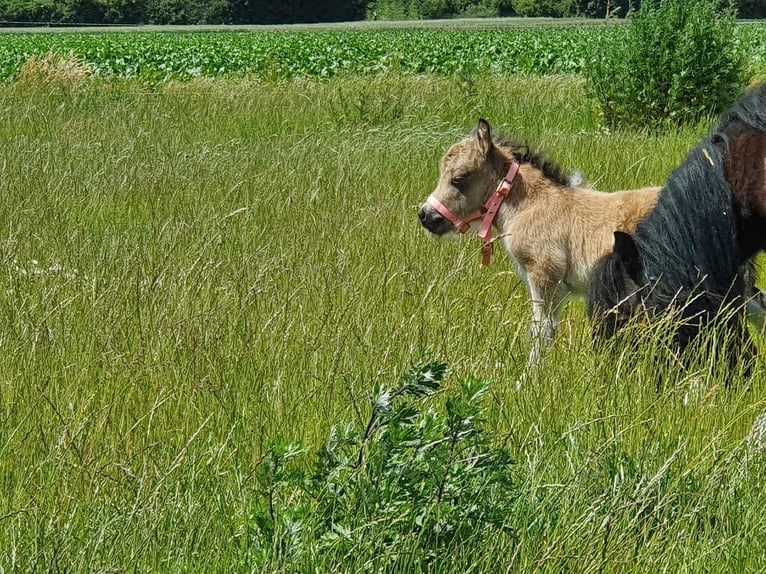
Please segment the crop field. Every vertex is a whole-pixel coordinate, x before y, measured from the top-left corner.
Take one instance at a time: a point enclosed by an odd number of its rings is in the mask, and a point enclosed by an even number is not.
[[[517,386],[529,351],[530,297],[509,260],[499,252],[488,269],[481,267],[475,239],[433,241],[418,225],[417,207],[434,187],[440,155],[484,116],[506,137],[524,139],[601,190],[660,184],[708,128],[707,122],[670,132],[612,131],[600,127],[580,77],[545,60],[554,43],[516,49],[531,61],[521,75],[478,64],[460,71],[459,62],[480,38],[485,51],[548,36],[576,43],[608,28],[570,30],[366,32],[23,34],[0,35],[0,51],[16,54],[0,85],[0,350],[0,571],[5,572],[757,572],[766,570],[766,366],[760,357],[750,378],[735,372],[724,379],[703,359],[697,369],[681,370],[645,334],[636,348],[594,352],[581,301],[571,301],[547,363]],[[25,57],[71,50],[97,73],[80,75],[82,62],[51,72],[42,59],[20,76]],[[397,41],[397,65],[370,73]],[[417,68],[415,61],[439,53],[437,68]],[[754,25],[743,32],[743,43],[764,31]],[[752,329],[761,350],[766,338]]]
[[[138,78],[155,81],[174,79],[250,77],[274,80],[298,77],[323,78],[391,73],[412,75],[429,74],[444,76],[477,73],[505,76],[514,74],[539,75],[582,73],[607,35],[622,34],[626,28],[618,26],[535,27],[530,25],[484,29],[448,29],[387,27],[309,31],[303,28],[296,30],[271,30],[188,32],[175,32],[51,33],[3,34],[0,38],[0,80],[15,77],[30,56],[55,52],[74,55],[91,65],[96,75],[108,78]],[[757,71],[766,72],[766,24],[748,24],[738,28],[742,44]]]

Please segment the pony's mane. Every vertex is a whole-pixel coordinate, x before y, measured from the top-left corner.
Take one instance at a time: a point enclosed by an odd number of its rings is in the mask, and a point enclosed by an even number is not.
[[[590,317],[598,317],[599,312],[616,306],[623,316],[629,316],[631,307],[635,312],[642,305],[652,314],[669,309],[679,311],[684,320],[675,336],[682,349],[695,337],[700,326],[728,304],[741,305],[744,286],[739,272],[741,261],[737,233],[736,213],[732,191],[724,175],[722,149],[707,136],[670,175],[653,209],[638,225],[633,235],[643,277],[633,281],[619,255],[613,252],[603,258],[596,267],[589,285],[588,306]],[[609,337],[624,320],[609,315],[598,328]],[[646,286],[638,297],[633,296]]]
[[[534,150],[525,142],[514,140],[510,140],[499,137],[494,137],[493,140],[494,145],[507,153],[511,154],[518,163],[527,163],[540,170],[544,176],[556,183],[567,187],[571,185],[569,176],[558,163],[551,159],[541,152]]]
[[[744,217],[752,187],[760,188],[752,177],[760,177],[760,170],[756,167],[763,157],[766,139],[766,84],[741,97],[733,107],[723,114],[716,125],[670,175],[653,209],[638,225],[633,235],[633,250],[624,244],[601,260],[594,271],[588,293],[588,310],[592,319],[601,320],[599,314],[617,306],[639,287],[647,286],[640,295],[625,303],[624,308],[637,310],[639,305],[652,314],[671,309],[679,312],[684,320],[675,337],[680,348],[684,348],[721,309],[729,309],[727,325],[738,330],[745,315],[736,311],[748,295],[748,286],[742,270],[754,251],[762,250],[762,217]],[[740,347],[749,348],[747,331],[739,330],[738,338],[729,346],[730,360],[740,355]],[[624,321],[615,318],[604,322],[600,328],[607,336]],[[747,233],[757,240],[751,246],[745,240]]]
[[[725,297],[748,254],[742,253],[735,193],[728,180],[725,167],[753,170],[753,158],[735,157],[731,154],[731,143],[741,137],[766,134],[766,83],[741,97],[719,120],[716,126],[670,175],[654,209],[637,227],[635,237],[647,278],[651,281],[662,275],[663,279],[657,286],[652,296],[661,301],[668,301],[677,296],[679,288],[697,285],[709,293]]]
[[[762,250],[766,250],[766,241],[763,234],[764,217],[753,217],[753,203],[766,199],[763,191],[766,187],[766,173],[763,168],[763,160],[766,155],[766,83],[746,94],[727,112],[721,118],[711,134],[711,141],[723,149],[725,156],[724,170],[735,197],[735,202],[743,211],[739,241],[744,257],[749,257]]]
[[[766,83],[753,89],[740,98],[731,108],[722,115],[711,133],[714,142],[720,139],[727,141],[729,137],[748,129],[766,133]]]
[[[634,236],[647,279],[651,282],[663,278],[653,289],[650,298],[665,304],[677,298],[680,302],[692,293],[683,292],[690,289],[723,296],[730,290],[741,264],[737,234],[736,210],[732,191],[723,171],[724,152],[708,135],[670,175],[653,211],[637,226]]]

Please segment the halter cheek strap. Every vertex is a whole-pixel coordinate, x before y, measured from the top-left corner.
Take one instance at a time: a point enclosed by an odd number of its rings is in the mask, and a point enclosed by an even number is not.
[[[500,206],[510,191],[512,182],[516,176],[520,167],[518,162],[513,161],[504,177],[499,184],[495,192],[484,204],[480,209],[462,219],[459,218],[435,197],[431,195],[427,198],[426,202],[433,207],[453,225],[457,233],[465,233],[469,228],[472,222],[481,219],[482,223],[477,235],[482,241],[482,264],[486,266],[490,264],[490,257],[493,251],[492,236],[492,227]]]
[[[482,249],[482,265],[488,266],[490,262],[490,258],[493,252],[492,233],[492,226],[501,205],[510,191],[512,182],[518,173],[519,164],[513,160],[505,176],[498,186],[495,192],[487,201],[484,205],[486,212],[483,218],[482,223],[477,235],[483,242]]]

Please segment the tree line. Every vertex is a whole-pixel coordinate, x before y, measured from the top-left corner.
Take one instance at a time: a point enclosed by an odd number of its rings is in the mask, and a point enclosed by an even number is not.
[[[0,24],[26,23],[34,24],[269,24],[352,21],[370,19],[384,20],[506,16],[590,17],[594,18],[623,17],[631,11],[639,8],[642,0],[282,0],[278,2],[271,0],[0,0]],[[741,18],[766,18],[766,0],[737,0],[732,2],[736,7]]]

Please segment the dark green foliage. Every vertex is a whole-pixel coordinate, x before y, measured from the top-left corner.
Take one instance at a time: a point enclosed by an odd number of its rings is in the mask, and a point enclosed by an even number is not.
[[[598,18],[615,17],[624,17],[632,10],[638,9],[640,5],[640,0],[512,0],[513,6],[518,14],[524,16],[570,17],[574,16]]]
[[[366,3],[362,0],[325,0],[321,2],[306,2],[302,0],[284,0],[280,2],[274,2],[270,0],[226,0],[230,5],[232,19],[235,23],[260,24],[303,23],[362,20],[365,15]]]
[[[762,0],[740,0],[737,2],[739,18],[766,18],[766,3]]]
[[[380,567],[405,559],[427,564],[469,543],[493,538],[500,542],[514,540],[507,513],[515,496],[511,478],[512,463],[508,452],[483,430],[483,399],[488,389],[486,383],[473,379],[462,382],[458,392],[447,397],[440,411],[429,399],[441,390],[446,364],[424,360],[405,373],[396,389],[377,384],[372,391],[369,420],[363,425],[341,424],[334,426],[325,445],[311,456],[310,470],[302,471],[296,461],[303,452],[297,444],[280,440],[273,442],[256,475],[262,495],[255,518],[255,534],[261,545],[264,563],[300,561],[304,548],[312,548],[327,561],[348,555],[363,556]]]
[[[104,22],[118,24],[135,24],[147,22],[147,7],[151,2],[148,0],[114,0],[105,4],[104,15]]]
[[[270,24],[301,22],[350,21],[364,19],[366,3],[362,0],[325,0],[321,2],[306,2],[299,0],[286,0],[278,3],[267,0],[0,0],[0,19],[13,22],[116,24],[218,24],[225,23]]]
[[[641,4],[641,0],[576,0],[572,3],[577,5],[577,9],[576,14],[596,18],[619,17],[624,17],[632,11],[638,10]]]
[[[320,2],[306,2],[302,0],[287,0],[276,2],[269,0],[117,0],[0,0],[0,21],[36,23],[143,24],[217,24],[221,23],[262,24],[351,21],[367,18],[392,20],[464,17],[520,16],[547,16],[560,17],[581,16],[597,18],[612,17],[624,17],[641,6],[641,0],[324,0]],[[738,0],[736,5],[742,18],[766,18],[766,4],[760,0]]]
[[[587,72],[589,92],[598,102],[606,124],[656,127],[665,124],[677,124],[719,113],[742,93],[744,82],[745,54],[738,49],[735,31],[736,21],[733,11],[719,8],[718,0],[664,0],[644,2],[640,10],[630,18],[627,36],[607,38],[598,51],[599,56]]]
[[[386,20],[419,19],[431,19],[450,18],[458,16],[477,16],[488,17],[513,14],[512,0],[374,0],[368,3],[367,13],[369,17]]]
[[[21,22],[52,22],[61,20],[60,3],[53,0],[9,0],[6,2],[0,2],[0,17],[6,20],[11,20]]]
[[[0,2],[0,17],[10,21],[67,24],[89,23],[94,24],[106,23],[111,24],[139,24],[143,23],[162,24],[181,24],[224,23],[230,20],[230,0],[45,0],[10,0],[6,2]]]
[[[147,23],[154,24],[222,24],[230,21],[230,8],[228,0],[145,0],[145,7],[144,18]]]
[[[574,0],[513,0],[513,6],[518,15],[527,16],[562,17],[570,14]]]

